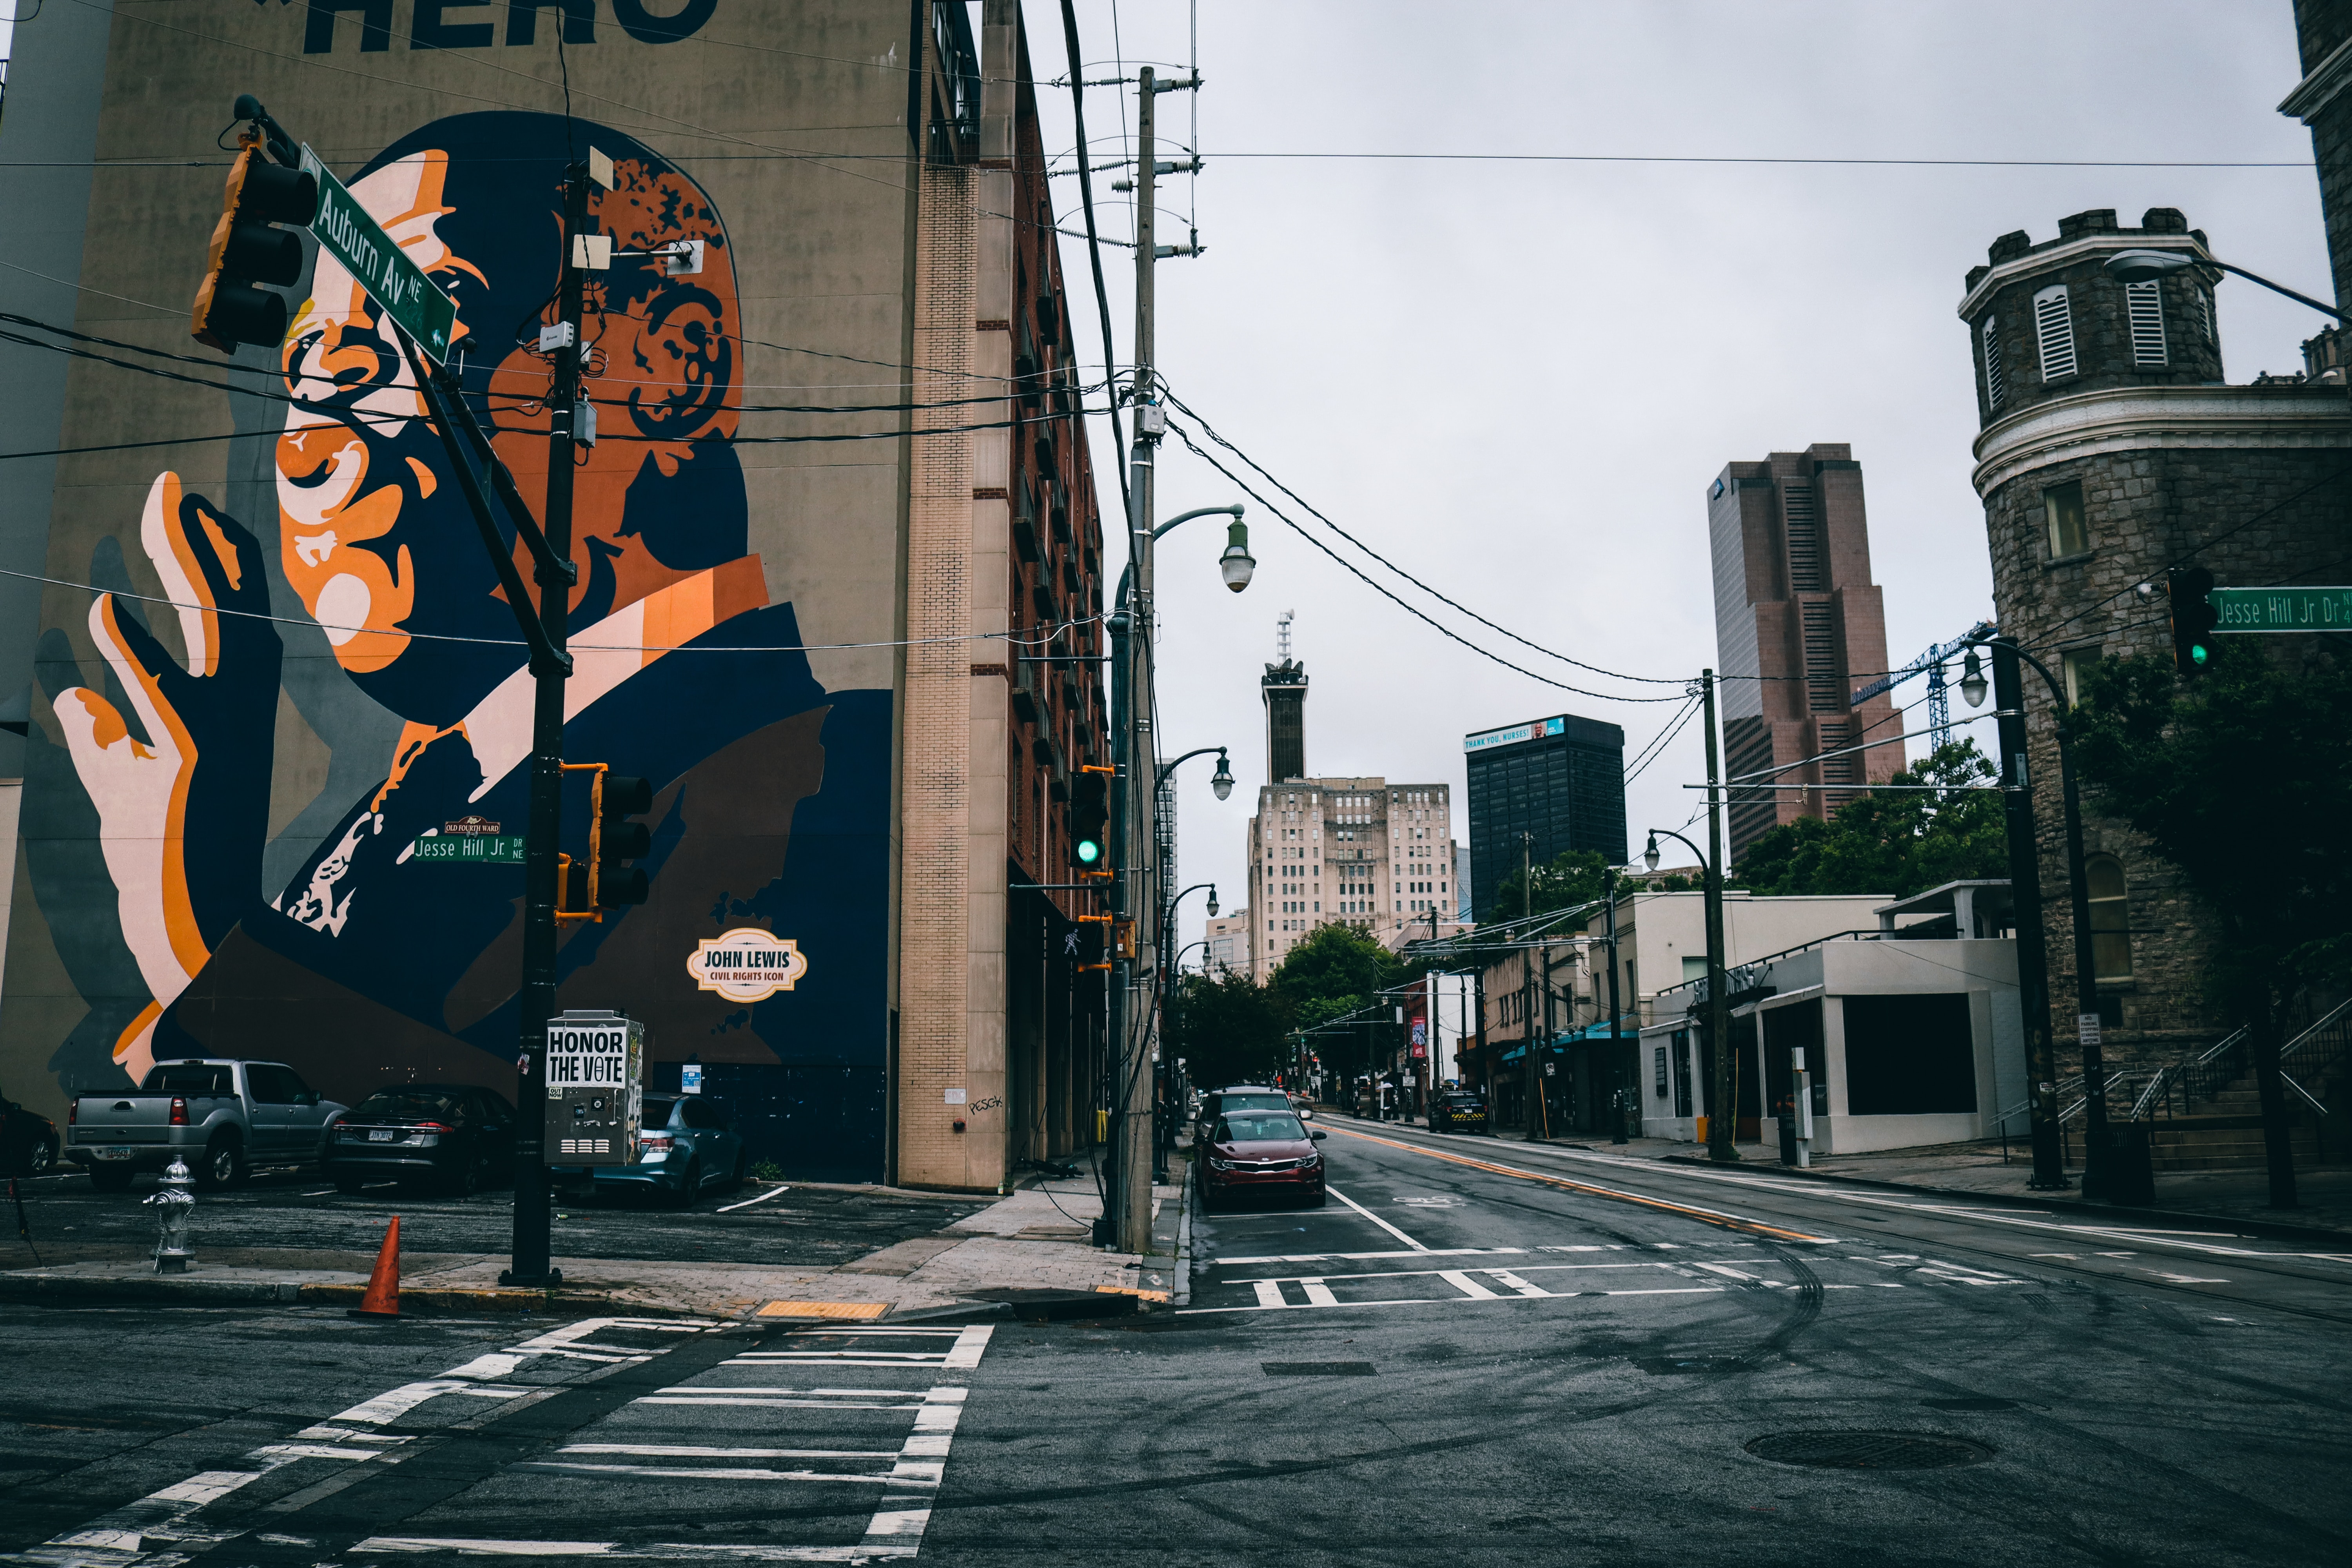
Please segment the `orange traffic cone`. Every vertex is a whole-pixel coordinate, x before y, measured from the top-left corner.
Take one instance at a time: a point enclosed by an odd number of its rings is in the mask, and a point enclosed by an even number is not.
[[[395,1215],[391,1221],[361,1305],[349,1312],[352,1316],[393,1319],[399,1318],[399,1275],[398,1254],[400,1218]]]

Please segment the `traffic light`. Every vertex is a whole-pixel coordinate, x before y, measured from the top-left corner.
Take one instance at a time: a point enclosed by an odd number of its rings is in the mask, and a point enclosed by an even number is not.
[[[635,818],[651,810],[653,791],[647,779],[599,772],[593,784],[592,856],[594,860],[594,901],[604,909],[645,903],[650,894],[646,871],[625,863],[649,856],[651,847],[649,826]]]
[[[1101,772],[1084,770],[1073,779],[1069,815],[1071,854],[1075,864],[1083,871],[1108,870],[1108,770]]]
[[[197,341],[232,356],[240,343],[276,347],[284,341],[289,314],[287,298],[257,285],[291,285],[299,279],[304,260],[298,235],[279,223],[308,226],[317,215],[318,184],[311,173],[270,162],[257,133],[249,132],[227,181],[223,210],[211,240],[206,270],[194,301],[191,331]]]
[[[2215,584],[2213,574],[2200,565],[2172,570],[2168,574],[2171,626],[2178,674],[2185,678],[2199,676],[2210,663],[2214,651],[2213,636],[2219,615],[2207,597]]]

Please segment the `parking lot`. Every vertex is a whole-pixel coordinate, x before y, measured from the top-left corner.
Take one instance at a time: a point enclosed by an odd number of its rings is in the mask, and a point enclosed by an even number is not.
[[[635,1194],[555,1205],[552,1251],[559,1257],[832,1267],[909,1237],[928,1235],[984,1206],[968,1199],[930,1198],[868,1189],[750,1182],[735,1192],[710,1192],[685,1209],[659,1206]],[[511,1240],[511,1193],[494,1189],[462,1198],[409,1194],[386,1182],[345,1196],[314,1169],[261,1169],[235,1190],[198,1194],[190,1245],[219,1263],[244,1249],[369,1255],[379,1247],[391,1216],[401,1216],[404,1254],[477,1255],[504,1253]],[[16,1215],[0,1230],[0,1256],[8,1267],[26,1267],[35,1247],[46,1264],[126,1258],[146,1253],[155,1244],[154,1175],[140,1174],[127,1192],[96,1193],[87,1177],[69,1168],[67,1173],[19,1180],[31,1247],[16,1236]]]

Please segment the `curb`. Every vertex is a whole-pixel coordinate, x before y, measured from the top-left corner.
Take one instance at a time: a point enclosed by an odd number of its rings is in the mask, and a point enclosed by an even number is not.
[[[1748,1166],[1744,1161],[1739,1167],[1782,1176],[1960,1200],[1972,1205],[2042,1210],[2059,1210],[2074,1215],[2121,1222],[2136,1217],[2151,1222],[2225,1227],[2266,1239],[2321,1241],[2341,1245],[2352,1240],[2352,1232],[2284,1221],[2195,1212],[2115,1205],[2078,1198],[2030,1196],[1958,1189],[1772,1164]],[[1724,1168],[1700,1156],[1660,1155],[1655,1163]]]
[[[303,1307],[357,1307],[365,1293],[365,1285],[263,1279],[215,1279],[183,1275],[96,1278],[0,1272],[0,1300],[48,1305],[265,1305]],[[707,1317],[707,1312],[643,1302],[605,1292],[427,1286],[404,1289],[397,1299],[402,1316],[550,1313],[572,1310],[618,1309],[634,1317]]]

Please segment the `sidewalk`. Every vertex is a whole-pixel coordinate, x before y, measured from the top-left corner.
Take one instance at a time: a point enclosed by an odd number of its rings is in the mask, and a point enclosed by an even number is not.
[[[2031,1190],[2031,1155],[2022,1143],[2012,1141],[2006,1163],[1998,1140],[1869,1153],[1816,1156],[1806,1172],[1780,1163],[1778,1143],[1738,1143],[1739,1168],[1789,1177],[1890,1185],[1940,1196],[1990,1197],[2034,1205],[2067,1205],[2095,1214],[2113,1206],[2080,1194],[2080,1165],[2068,1168],[2069,1190],[2059,1194]],[[2117,1213],[2166,1215],[2205,1221],[2297,1227],[2352,1234],[2352,1165],[2298,1166],[2296,1176],[2299,1206],[2287,1211],[2270,1207],[2267,1173],[2259,1169],[2156,1173],[2154,1205]],[[1577,1149],[1630,1158],[1706,1163],[1703,1145],[1644,1137],[1614,1145],[1604,1139],[1529,1139],[1519,1130],[1504,1127],[1492,1135],[1498,1140]],[[1384,1124],[1424,1131],[1420,1121]]]
[[[1005,1197],[928,1236],[905,1239],[831,1268],[558,1257],[563,1282],[551,1290],[501,1287],[497,1280],[509,1260],[499,1255],[403,1252],[402,1310],[413,1312],[622,1310],[630,1314],[861,1320],[1009,1310],[1002,1304],[1056,1300],[1055,1316],[1087,1316],[1078,1297],[1102,1296],[1104,1316],[1165,1302],[1180,1279],[1184,1187],[1179,1184],[1154,1189],[1155,1246],[1150,1256],[1120,1254],[1091,1246],[1092,1223],[1102,1212],[1091,1174],[1027,1183]],[[5,1254],[18,1265],[0,1269],[0,1300],[70,1303],[358,1305],[375,1258],[354,1252],[225,1246],[199,1239],[187,1273],[158,1275],[150,1253],[123,1247],[72,1247],[28,1268],[21,1241]]]

